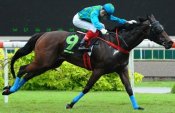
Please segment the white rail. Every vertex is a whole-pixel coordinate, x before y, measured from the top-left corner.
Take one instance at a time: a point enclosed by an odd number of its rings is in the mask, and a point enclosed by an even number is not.
[[[20,48],[24,46],[27,42],[21,42],[17,41],[19,42],[0,42],[0,48]]]

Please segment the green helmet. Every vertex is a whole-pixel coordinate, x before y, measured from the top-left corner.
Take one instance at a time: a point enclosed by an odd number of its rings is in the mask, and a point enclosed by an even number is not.
[[[115,10],[114,6],[112,5],[114,4],[108,3],[104,5],[103,4],[103,9],[109,14],[113,14]]]

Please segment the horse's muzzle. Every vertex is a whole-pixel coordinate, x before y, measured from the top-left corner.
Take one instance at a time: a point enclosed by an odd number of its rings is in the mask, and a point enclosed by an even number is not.
[[[173,48],[173,45],[175,49],[175,42],[171,41],[168,42],[164,44],[165,49],[168,49]]]

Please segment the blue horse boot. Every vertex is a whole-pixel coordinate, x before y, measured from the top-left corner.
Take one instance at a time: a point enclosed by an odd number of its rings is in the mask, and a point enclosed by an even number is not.
[[[74,105],[76,103],[84,96],[84,93],[82,91],[80,94],[73,99],[71,103],[66,105],[66,109],[71,109]]]
[[[133,94],[131,97],[130,95],[130,98],[132,105],[135,111],[136,110],[144,110],[144,108],[140,107],[139,106],[137,103],[136,99],[135,98]]]

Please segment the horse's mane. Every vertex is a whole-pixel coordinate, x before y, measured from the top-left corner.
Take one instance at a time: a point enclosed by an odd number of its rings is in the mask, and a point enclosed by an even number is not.
[[[138,17],[138,19],[137,23],[131,24],[127,24],[127,23],[121,26],[115,26],[113,29],[109,30],[109,29],[107,30],[111,33],[110,34],[108,37],[104,37],[108,39],[106,40],[110,40],[109,41],[116,37],[116,29],[118,32],[118,37],[122,39],[124,37],[134,33],[134,34],[138,32],[140,32],[141,28],[146,25],[146,26],[148,25],[144,23],[148,20],[148,18],[140,17]]]
[[[139,26],[145,21],[149,19],[148,18],[142,17],[137,17],[138,19],[138,23],[132,24],[125,24],[121,26],[116,26],[112,29],[108,30],[111,32],[116,32],[116,29],[118,29],[118,32],[122,32],[123,30],[128,31],[130,31]]]
[[[116,28],[118,31],[118,32],[122,32],[123,30],[128,31],[132,30],[136,27],[140,25],[139,23],[137,24],[125,24],[121,26],[116,26],[112,29],[108,31],[112,32],[116,32]]]

